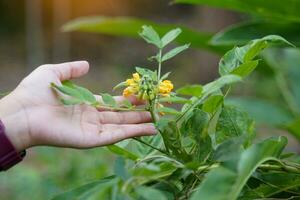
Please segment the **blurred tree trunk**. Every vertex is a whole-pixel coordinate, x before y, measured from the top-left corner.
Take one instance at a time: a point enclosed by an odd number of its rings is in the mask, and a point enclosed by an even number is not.
[[[42,1],[40,0],[26,0],[26,8],[25,6],[26,12],[26,42],[27,50],[26,48],[27,66],[27,70],[28,72],[40,65],[43,64],[44,60],[43,36],[42,23],[42,4],[41,6]]]
[[[62,33],[61,30],[61,26],[69,20],[70,20],[70,0],[53,0],[53,44],[52,57],[52,61],[56,63],[59,62],[64,62],[70,59],[70,38],[69,33]]]

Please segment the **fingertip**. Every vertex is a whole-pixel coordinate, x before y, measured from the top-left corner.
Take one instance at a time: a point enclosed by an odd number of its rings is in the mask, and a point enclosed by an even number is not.
[[[73,78],[77,78],[82,76],[86,74],[89,70],[89,63],[86,61],[72,61],[74,62],[69,62],[51,65],[50,65],[55,71],[57,75],[61,81],[66,80],[72,79]]]
[[[81,61],[76,61],[70,62],[70,66],[71,65],[75,68],[77,68],[81,70],[79,73],[80,74],[85,74],[87,73],[89,69],[89,65],[88,61],[84,60],[79,60]]]
[[[150,135],[154,135],[158,134],[158,132],[154,124],[147,124],[147,129],[146,129],[148,134]]]
[[[136,96],[132,95],[128,97],[125,98],[128,100],[133,104],[136,105],[143,105],[147,102],[144,100],[138,99]]]

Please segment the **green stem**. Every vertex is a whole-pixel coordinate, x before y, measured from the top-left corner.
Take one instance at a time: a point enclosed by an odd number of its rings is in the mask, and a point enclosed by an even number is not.
[[[259,169],[268,170],[281,171],[293,173],[298,173],[298,174],[300,173],[300,169],[292,166],[285,165],[281,165],[265,164],[261,164],[259,167]]]
[[[115,108],[117,107],[102,106],[94,106],[98,109],[105,109],[117,111],[148,111],[145,109],[140,109],[134,108],[136,109],[132,108],[123,108],[119,107]]]
[[[162,49],[159,49],[159,53],[158,56],[159,54],[158,63],[158,83],[159,85],[161,75],[161,71],[162,59]]]
[[[153,120],[154,124],[156,124],[156,123],[159,119],[156,113],[156,100],[157,96],[154,100],[150,100],[149,103],[150,106],[148,111],[149,111]]]
[[[160,79],[161,75],[161,71],[162,61],[161,62],[162,56],[162,49],[159,49],[159,53],[158,56],[159,54],[158,63],[158,71],[157,74],[158,72],[157,76],[158,78],[157,85],[157,91],[159,91]],[[154,115],[157,115],[155,114],[156,112],[156,106],[159,100],[159,95],[156,95],[156,96],[153,102],[150,102],[153,104],[151,104]]]
[[[262,165],[258,166],[258,169],[266,170],[281,171],[286,172],[295,173],[299,174],[300,172],[300,168],[283,164],[282,165],[272,164],[260,164]],[[216,164],[208,165],[203,165],[199,167],[198,168],[197,170],[202,172],[206,172],[216,168],[219,167],[219,163],[214,163]]]

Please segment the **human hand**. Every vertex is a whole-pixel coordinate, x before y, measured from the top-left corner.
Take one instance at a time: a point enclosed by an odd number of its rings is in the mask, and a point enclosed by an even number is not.
[[[6,128],[6,133],[16,149],[20,151],[33,146],[42,145],[46,145],[77,148],[87,148],[111,144],[127,138],[145,135],[152,135],[156,133],[155,126],[146,122],[151,122],[151,115],[147,112],[136,112],[132,111],[126,112],[100,111],[95,108],[86,105],[66,106],[62,105],[57,98],[57,93],[50,88],[51,82],[61,86],[61,81],[79,77],[87,73],[89,69],[89,64],[85,61],[72,62],[53,65],[44,65],[39,67],[21,81],[17,88],[4,98],[0,100],[0,117]],[[133,97],[128,99],[134,104],[140,103]],[[123,101],[125,97],[115,97],[117,102]],[[95,97],[100,100],[99,96]]]

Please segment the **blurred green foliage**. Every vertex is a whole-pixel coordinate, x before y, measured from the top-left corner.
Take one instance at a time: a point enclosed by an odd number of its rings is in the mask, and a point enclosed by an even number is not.
[[[37,147],[33,150],[29,150],[30,158],[19,165],[6,172],[1,173],[0,180],[1,199],[12,199],[21,200],[29,198],[33,200],[48,199],[52,198],[56,194],[91,181],[99,179],[112,173],[112,167],[108,164],[113,163],[114,158],[105,148],[101,148],[89,150],[57,149],[58,148],[41,147]]]

